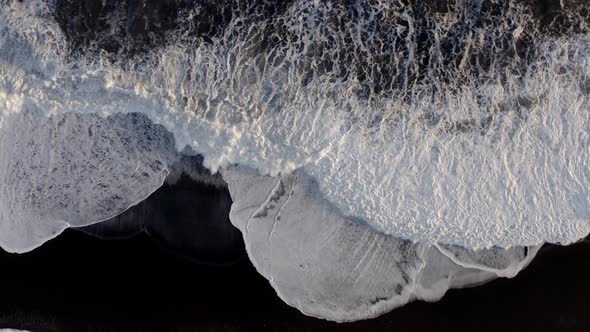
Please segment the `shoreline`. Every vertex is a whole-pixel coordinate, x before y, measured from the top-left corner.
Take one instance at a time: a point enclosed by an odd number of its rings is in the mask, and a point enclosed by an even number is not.
[[[546,245],[529,267],[512,279],[501,278],[474,288],[451,290],[440,301],[433,303],[415,301],[375,319],[339,324],[305,316],[282,302],[265,279],[259,275],[248,260],[242,259],[235,264],[225,267],[195,264],[164,250],[144,234],[125,240],[99,240],[75,230],[66,230],[64,234],[35,251],[21,255],[0,252],[0,263],[5,272],[0,279],[0,327],[25,329],[32,331],[191,331],[195,330],[232,331],[266,330],[277,331],[335,330],[354,331],[376,331],[406,328],[423,331],[436,330],[470,331],[474,328],[485,331],[535,329],[541,331],[574,331],[583,330],[590,321],[584,318],[587,299],[590,295],[590,268],[586,263],[590,257],[590,244],[586,241],[566,247]]]

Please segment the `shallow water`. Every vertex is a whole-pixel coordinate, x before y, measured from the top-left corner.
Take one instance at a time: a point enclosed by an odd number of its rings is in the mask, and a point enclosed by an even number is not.
[[[455,244],[475,249],[496,246],[532,245],[547,242],[571,243],[589,233],[590,126],[586,82],[590,74],[590,44],[583,4],[568,3],[559,13],[566,22],[556,27],[543,23],[547,18],[519,1],[459,1],[446,11],[424,5],[364,0],[356,4],[298,1],[279,5],[269,2],[198,3],[177,8],[175,24],[148,20],[144,28],[165,37],[139,49],[110,50],[94,40],[128,42],[139,24],[133,20],[152,7],[117,9],[102,5],[98,25],[109,29],[84,35],[74,21],[66,26],[58,19],[69,2],[59,1],[56,6],[38,1],[6,2],[2,9],[1,64],[3,117],[34,107],[49,115],[70,112],[106,114],[141,112],[171,132],[180,151],[187,145],[205,157],[205,165],[214,171],[235,162],[272,175],[303,169],[316,179],[324,196],[345,214],[364,220],[378,231],[418,242]],[[202,30],[203,14],[215,7],[219,15],[207,16],[220,22],[219,29]]]
[[[199,261],[234,258],[243,245],[234,226],[241,231],[248,256],[259,273],[266,277],[281,299],[308,315],[339,321],[373,318],[416,299],[438,301],[448,289],[473,285],[499,277],[513,277],[528,265],[543,243],[571,244],[590,233],[590,7],[582,0],[336,1],[140,1],[0,0],[0,246],[7,251],[24,253],[33,250],[71,227],[88,227],[83,231],[104,238],[125,238],[146,232],[170,250]]]

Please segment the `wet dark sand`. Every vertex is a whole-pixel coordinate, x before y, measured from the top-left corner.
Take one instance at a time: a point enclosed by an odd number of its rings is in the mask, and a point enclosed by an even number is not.
[[[41,331],[355,331],[590,331],[590,242],[565,247],[546,247],[526,270],[514,279],[500,279],[476,288],[450,291],[439,303],[415,302],[376,319],[354,323],[338,324],[305,316],[282,302],[265,279],[258,274],[248,260],[243,258],[231,266],[196,265],[195,260],[208,260],[221,252],[210,251],[202,258],[201,245],[211,249],[211,243],[199,243],[199,248],[193,248],[193,243],[175,248],[170,243],[182,243],[183,235],[194,235],[177,226],[178,233],[158,228],[157,217],[166,216],[183,201],[168,193],[155,200],[165,205],[142,205],[137,209],[154,219],[144,227],[158,237],[156,241],[143,234],[124,240],[102,241],[71,229],[35,251],[22,255],[8,254],[0,250],[0,326]],[[165,41],[165,32],[177,28],[176,14],[188,1],[131,0],[123,3],[124,35],[105,38],[101,35],[107,24],[110,12],[115,10],[115,1],[75,0],[58,0],[56,19],[77,51],[93,43],[100,49],[115,53],[123,50],[130,54],[140,53]],[[221,31],[231,12],[225,12],[212,5],[206,5],[197,21],[196,34],[206,42]],[[572,6],[581,1],[525,0],[526,4],[534,6],[533,14],[543,30],[552,31],[563,3]],[[224,260],[244,255],[237,253],[231,236],[227,243]],[[447,0],[424,2],[445,9]],[[191,194],[198,196],[211,195],[207,190]],[[146,38],[148,32],[156,35],[151,41]]]
[[[162,248],[144,234],[128,240],[101,241],[77,231],[70,230],[33,252],[22,255],[0,253],[0,327],[12,327],[40,331],[337,331],[442,331],[590,331],[589,301],[590,293],[590,242],[564,247],[546,247],[531,265],[513,280],[500,279],[476,288],[450,291],[439,303],[415,302],[373,320],[342,324],[333,323],[305,316],[281,301],[265,279],[258,275],[247,259],[226,267],[195,264]]]

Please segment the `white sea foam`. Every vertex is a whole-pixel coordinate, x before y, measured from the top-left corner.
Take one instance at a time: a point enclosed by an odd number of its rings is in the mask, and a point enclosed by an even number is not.
[[[104,119],[94,114],[67,113],[48,117],[38,112],[30,105],[23,105],[23,111],[6,116],[3,127],[0,131],[0,235],[0,247],[13,252],[29,251],[58,235],[68,226],[82,226],[109,219],[141,201],[162,185],[168,173],[167,165],[172,162],[175,155],[173,138],[164,128],[154,125],[144,116],[135,114],[110,116]]]
[[[222,173],[228,183],[233,202],[230,218],[233,224],[242,231],[249,256],[257,270],[268,279],[283,300],[308,315],[338,321],[347,321],[371,318],[380,315],[415,299],[435,301],[441,298],[448,289],[472,286],[486,282],[499,276],[512,277],[522,270],[535,256],[539,247],[483,250],[477,251],[415,243],[376,232],[362,223],[343,216],[320,196],[316,182],[302,171],[279,177],[261,176],[254,170],[241,167],[230,167]]]
[[[11,114],[22,112],[24,103],[49,117],[69,113],[109,115],[134,112],[142,113],[174,134],[178,151],[189,146],[205,156],[205,165],[214,170],[236,162],[256,169],[262,174],[286,174],[300,168],[317,180],[321,194],[345,215],[362,219],[379,232],[426,244],[443,243],[475,249],[539,244],[545,242],[571,243],[590,233],[590,91],[590,35],[570,32],[557,37],[530,32],[535,56],[526,65],[516,56],[507,63],[500,60],[508,51],[494,39],[498,34],[523,35],[530,19],[517,5],[506,9],[502,21],[477,27],[478,0],[459,2],[459,11],[431,16],[430,63],[422,69],[416,30],[419,23],[409,7],[386,1],[357,8],[361,14],[349,21],[341,6],[330,2],[296,1],[281,16],[279,43],[264,50],[259,41],[268,21],[248,21],[237,15],[221,36],[208,43],[190,39],[191,22],[175,33],[179,40],[152,50],[142,57],[112,62],[105,55],[91,52],[79,58],[67,57],[68,44],[43,1],[5,2],[0,10],[0,133],[12,135]],[[458,25],[469,27],[455,44],[464,54],[458,64],[445,62],[444,40]],[[492,52],[490,63],[477,67],[480,77],[474,74],[469,55]],[[16,188],[5,176],[1,187],[15,197]],[[374,29],[377,23],[384,27],[386,39]],[[390,90],[375,92],[373,87],[389,85]],[[379,63],[389,55],[394,66]],[[1,161],[13,168],[14,161],[5,159]],[[343,19],[343,27],[333,24]],[[2,225],[12,223],[3,217]]]

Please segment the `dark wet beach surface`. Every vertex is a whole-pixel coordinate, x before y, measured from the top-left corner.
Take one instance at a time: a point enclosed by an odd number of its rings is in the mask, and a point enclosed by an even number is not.
[[[513,279],[498,279],[482,286],[461,290],[451,290],[441,301],[434,303],[414,302],[375,319],[351,323],[339,324],[306,316],[281,301],[266,279],[259,275],[246,256],[241,234],[231,224],[228,218],[231,201],[229,194],[216,175],[200,170],[200,160],[188,159],[203,183],[194,181],[183,173],[174,185],[166,184],[144,201],[116,218],[81,231],[71,229],[32,252],[20,255],[0,251],[0,328],[8,327],[37,331],[375,331],[587,331],[590,324],[588,300],[590,296],[590,241],[566,247],[545,246],[530,266]],[[112,240],[99,239],[88,234],[100,234]]]
[[[226,267],[196,264],[165,250],[145,235],[126,240],[101,241],[74,230],[69,230],[39,249],[23,255],[0,253],[0,327],[13,327],[37,331],[350,331],[442,331],[588,331],[590,320],[588,316],[590,243],[586,242],[566,247],[545,247],[532,264],[514,279],[499,279],[481,287],[451,291],[438,303],[415,302],[373,320],[338,324],[305,316],[281,301],[265,279],[258,274],[247,259]]]
[[[267,281],[258,274],[247,258],[239,232],[230,225],[227,217],[231,201],[226,190],[210,186],[195,186],[181,179],[176,187],[165,186],[150,198],[119,218],[121,228],[96,226],[86,231],[123,238],[118,240],[100,240],[82,232],[70,230],[35,251],[21,255],[9,254],[0,250],[0,326],[39,331],[405,331],[589,331],[590,265],[590,242],[584,242],[566,247],[546,246],[528,268],[513,279],[500,279],[476,288],[450,291],[441,301],[434,303],[414,302],[376,319],[352,323],[339,324],[305,316],[279,299]],[[72,54],[84,50],[100,50],[128,57],[137,56],[168,42],[178,42],[172,37],[193,2],[168,0],[90,1],[58,0],[57,20],[72,45]],[[566,20],[563,12],[581,6],[583,0],[523,0],[535,16],[534,21],[544,33],[551,34],[576,29],[576,25]],[[200,15],[194,19],[194,42],[208,43],[222,32],[233,15],[234,1],[224,1],[221,7],[210,1],[198,1]],[[506,61],[528,61],[527,39],[515,40],[515,51],[507,52]],[[266,19],[284,11],[285,7],[269,0],[259,16]],[[423,1],[433,13],[448,11],[447,1]],[[107,34],[109,17],[118,14],[121,26],[116,35]],[[263,39],[259,44],[261,52],[274,45]],[[579,14],[587,21],[589,10],[581,9]],[[389,82],[392,78],[385,76],[377,79]],[[193,220],[199,220],[201,224],[194,228]]]

